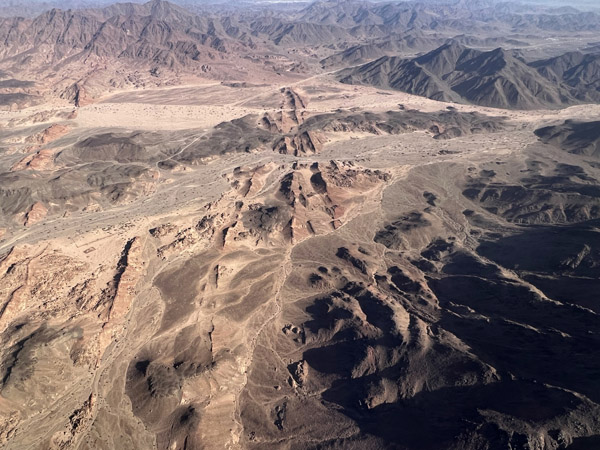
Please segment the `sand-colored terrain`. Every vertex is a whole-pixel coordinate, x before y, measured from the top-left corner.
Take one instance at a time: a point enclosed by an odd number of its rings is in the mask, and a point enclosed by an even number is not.
[[[0,448],[10,450],[305,450],[584,450],[600,448],[599,326],[600,249],[600,12],[519,3],[472,0],[393,2],[342,1],[206,4],[160,0],[109,5],[74,0],[70,10],[54,9],[52,0],[32,7],[9,1],[10,17],[0,17],[0,291]]]
[[[594,175],[599,167],[538,141],[534,129],[566,119],[600,117],[599,106],[575,107],[559,111],[518,112],[444,103],[370,87],[340,85],[327,74],[288,86],[182,88],[181,103],[171,89],[127,92],[78,109],[76,117],[33,123],[39,107],[1,116],[14,125],[1,136],[17,150],[2,156],[18,173],[103,176],[90,190],[69,198],[55,189],[29,207],[21,199],[2,217],[0,241],[0,324],[4,349],[0,441],[6,449],[82,448],[299,448],[328,440],[333,426],[345,448],[375,448],[396,440],[409,447],[422,437],[418,404],[440,415],[439,437],[460,430],[474,440],[478,432],[451,421],[452,416],[480,411],[472,420],[487,427],[530,429],[547,442],[558,428],[565,443],[595,433],[599,398],[593,382],[583,370],[580,356],[568,357],[569,376],[547,365],[527,336],[547,334],[553,345],[578,345],[584,331],[595,334],[597,309],[584,295],[579,306],[546,292],[550,268],[508,260],[506,254],[489,246],[506,245],[526,232],[518,224],[539,224],[564,217],[561,223],[597,218],[591,199],[575,214],[576,200],[542,186],[544,177],[568,163]],[[423,129],[387,111],[443,112],[454,107],[454,121],[476,111],[478,121],[446,139],[443,123]],[[533,201],[520,216],[506,193],[525,172],[554,200],[545,207]],[[497,285],[503,285],[501,304],[516,292],[528,299],[522,308],[564,317],[549,329],[515,305],[497,306]],[[490,409],[482,410],[475,400],[462,403],[460,391],[448,394],[457,408],[442,405],[427,393],[456,389],[482,389]],[[31,149],[23,137],[36,125],[43,132],[52,122],[66,130]],[[227,139],[249,140],[260,139],[246,149],[211,155],[212,144]],[[501,347],[479,348],[482,343],[510,331],[509,349],[523,348],[513,362]],[[597,249],[580,244],[570,262],[576,273]],[[237,135],[229,128],[213,137],[213,127],[244,117],[249,130]],[[528,382],[549,400],[547,412],[534,411]],[[342,108],[356,115],[326,121],[317,138],[310,126]],[[515,410],[508,411],[502,402],[505,390],[524,392]],[[411,422],[414,432],[394,436],[393,416]],[[108,188],[113,167],[123,168],[127,182]],[[460,275],[466,266],[478,271],[477,279]],[[479,194],[488,183],[497,194]],[[229,98],[232,105],[219,105],[216,98]],[[280,132],[289,141],[274,145]],[[490,130],[473,129],[488,120]],[[499,244],[484,244],[495,233]],[[358,413],[370,418],[366,429]],[[491,331],[477,331],[483,322]],[[384,404],[397,415],[388,417]],[[98,146],[92,137],[105,136]]]
[[[597,359],[589,356],[598,345],[598,223],[600,219],[599,106],[597,101],[598,27],[595,13],[536,10],[524,15],[520,7],[469,2],[453,5],[324,3],[294,9],[192,12],[157,0],[144,5],[120,5],[90,11],[50,11],[35,19],[2,19],[0,31],[6,43],[0,57],[0,447],[8,449],[438,449],[465,450],[505,448],[568,450],[598,447],[600,400]],[[528,109],[499,109],[476,104]]]

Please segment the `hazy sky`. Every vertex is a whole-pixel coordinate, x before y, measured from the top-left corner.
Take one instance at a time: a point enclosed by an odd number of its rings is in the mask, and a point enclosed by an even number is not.
[[[144,3],[149,0],[0,0],[0,7],[13,7],[24,8],[31,7],[37,9],[41,7],[59,7],[64,9],[96,5],[103,5],[128,1],[138,3]],[[600,0],[488,0],[498,3],[509,2],[541,4],[558,7],[561,6],[573,6],[588,9],[600,9]],[[200,4],[228,3],[228,4],[256,2],[256,3],[283,2],[300,2],[309,3],[311,0],[207,0],[168,0],[176,3],[185,5]],[[371,0],[374,1],[395,1],[393,0]],[[451,2],[454,0],[440,0],[444,2]],[[434,2],[437,0],[429,0]]]

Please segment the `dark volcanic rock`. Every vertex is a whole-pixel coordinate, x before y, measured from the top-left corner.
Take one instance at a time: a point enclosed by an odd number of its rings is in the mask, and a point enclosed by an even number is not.
[[[600,102],[600,93],[596,86],[598,78],[595,74],[600,73],[600,57],[589,55],[577,64],[577,59],[564,57],[565,61],[543,61],[527,64],[517,54],[500,48],[485,52],[465,47],[454,41],[450,42],[422,56],[412,59],[405,59],[395,56],[386,56],[361,66],[341,71],[338,75],[341,82],[351,84],[365,84],[395,89],[441,101],[467,103],[500,108],[532,109],[546,107],[558,107],[577,103]]]

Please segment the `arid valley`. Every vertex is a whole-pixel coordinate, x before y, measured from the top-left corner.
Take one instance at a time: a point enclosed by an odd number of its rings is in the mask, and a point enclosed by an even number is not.
[[[503,3],[483,0],[382,2],[244,3],[239,5],[177,4],[156,0],[149,3],[64,2],[66,6],[0,2],[0,167],[0,449],[230,449],[583,450],[600,448],[600,181],[600,11],[585,5]]]

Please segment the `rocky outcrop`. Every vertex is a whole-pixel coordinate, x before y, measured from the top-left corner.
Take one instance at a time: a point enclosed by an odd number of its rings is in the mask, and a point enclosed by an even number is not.
[[[286,136],[281,138],[274,146],[274,149],[277,153],[296,156],[304,156],[318,153],[322,150],[325,139],[316,132],[314,131],[305,131],[293,136]]]
[[[30,226],[34,224],[43,220],[46,216],[48,212],[47,208],[44,204],[40,202],[35,202],[31,207],[27,213],[25,213],[24,224],[26,226]]]

